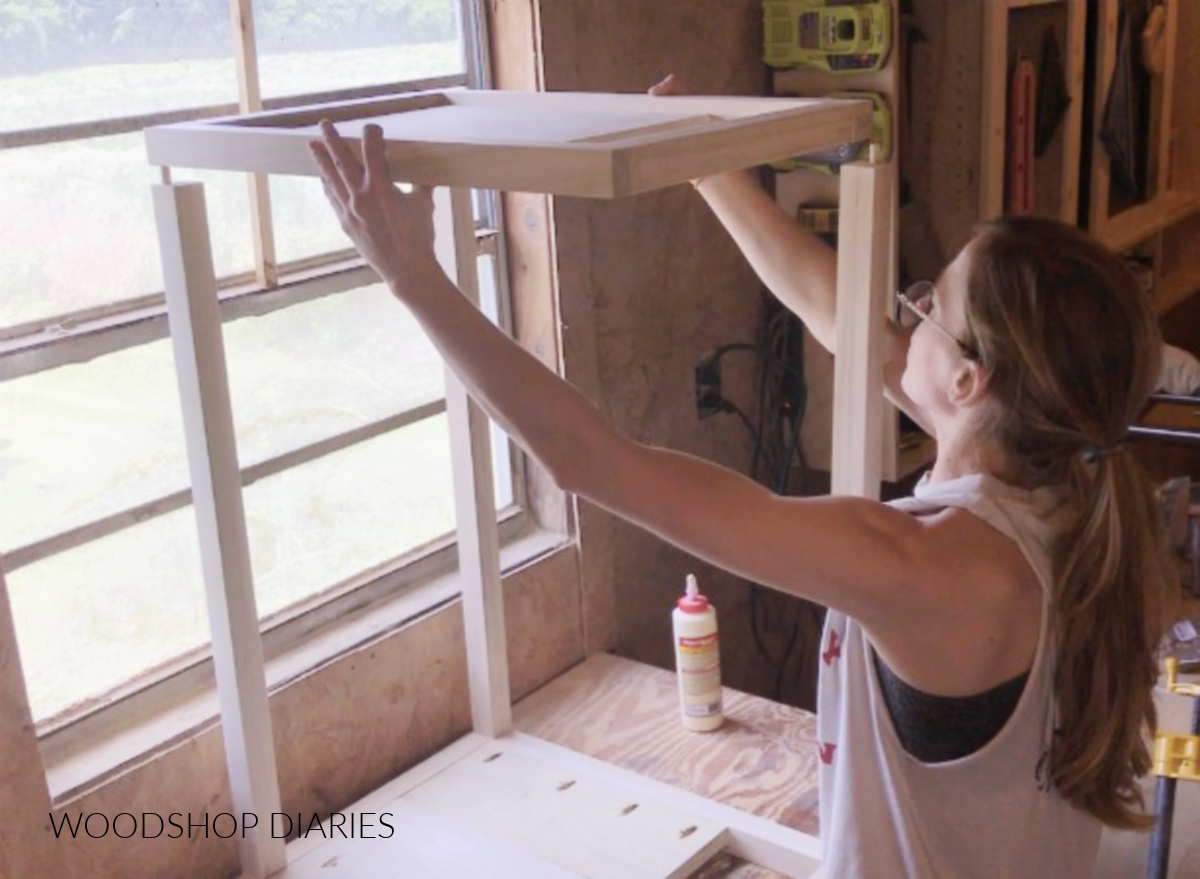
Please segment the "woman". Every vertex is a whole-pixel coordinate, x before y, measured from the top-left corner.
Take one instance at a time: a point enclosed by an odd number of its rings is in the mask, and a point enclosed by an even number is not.
[[[1154,500],[1124,444],[1125,426],[1135,417],[1156,375],[1159,346],[1154,315],[1119,261],[1075,229],[1044,221],[1004,221],[984,226],[936,282],[913,290],[906,303],[916,328],[890,330],[887,378],[891,395],[938,440],[938,459],[914,498],[894,506],[848,497],[780,498],[743,475],[681,453],[640,445],[615,435],[589,401],[493,327],[454,287],[433,258],[432,202],[426,189],[403,194],[390,184],[379,128],[367,126],[360,157],[326,124],[312,150],[343,228],[399,299],[407,305],[474,396],[518,443],[541,462],[560,486],[739,576],[828,606],[818,718],[822,760],[821,821],[826,876],[1085,877],[1092,866],[1101,825],[1143,826],[1135,780],[1149,766],[1143,735],[1152,724],[1159,570]],[[831,250],[792,223],[744,172],[699,180],[699,189],[770,288],[830,347],[833,341],[835,260]]]

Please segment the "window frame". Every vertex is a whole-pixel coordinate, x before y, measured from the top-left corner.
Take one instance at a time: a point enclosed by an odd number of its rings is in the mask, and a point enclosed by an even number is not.
[[[0,133],[0,149],[15,149],[138,132],[149,126],[236,113],[257,102],[259,109],[273,109],[415,91],[460,87],[491,88],[485,17],[478,0],[456,0],[465,67],[463,74],[297,95],[256,102],[256,83],[248,83],[246,71],[256,70],[253,40],[235,39],[232,49],[239,71],[240,103],[159,112]],[[53,369],[169,337],[165,296],[161,290],[140,297],[0,329],[0,382]],[[84,745],[213,691],[211,643],[102,695],[96,703],[38,721],[39,745],[48,768],[60,758],[67,759]],[[360,572],[299,605],[258,621],[267,661],[272,662],[318,632],[453,571],[458,550],[452,533],[372,571]],[[255,212],[253,178],[265,175],[245,175],[251,178],[252,234],[261,237],[255,248],[255,269],[237,276],[217,279],[222,327],[243,317],[259,316],[378,282],[378,277],[351,248],[272,267],[270,212]],[[191,503],[190,486],[6,552],[0,560],[6,573]],[[446,410],[444,397],[241,468],[243,485]],[[511,333],[512,322],[504,239],[497,193],[473,192],[477,256],[491,257],[498,307],[493,319]],[[506,545],[531,532],[523,455],[507,442],[513,503],[499,514],[500,540]],[[436,609],[458,594],[457,587],[405,612],[407,620]],[[249,3],[230,10],[231,26],[248,11]]]

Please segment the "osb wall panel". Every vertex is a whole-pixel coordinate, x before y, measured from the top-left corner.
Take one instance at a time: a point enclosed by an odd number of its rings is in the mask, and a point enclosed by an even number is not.
[[[746,430],[731,414],[699,422],[694,409],[694,363],[704,352],[721,343],[758,340],[763,296],[752,272],[698,195],[685,186],[611,203],[562,198],[553,201],[564,366],[567,377],[589,395],[619,432],[638,441],[669,446],[748,472],[752,448]],[[552,91],[642,92],[671,71],[684,77],[696,93],[761,95],[766,81],[762,55],[761,4],[758,0],[695,0],[685,4],[619,0],[542,0],[537,6],[544,87]],[[611,647],[626,656],[666,667],[672,664],[669,613],[688,573],[695,571],[720,611],[725,682],[744,690],[774,696],[774,674],[754,645],[749,623],[750,593],[740,581],[709,567],[583,502],[578,511],[588,653]],[[730,355],[723,361],[725,393],[755,418],[758,377],[750,355]]]
[[[0,571],[0,817],[0,875],[36,875],[40,869],[46,875],[61,875],[45,825],[49,802],[47,785],[36,758],[37,750],[35,733],[22,673],[11,609],[2,571]]]
[[[225,777],[224,752],[219,728],[214,726],[111,781],[93,793],[65,804],[54,812],[56,823],[68,816],[73,822],[96,812],[110,819],[125,811],[138,819],[138,833],[125,840],[110,833],[94,840],[81,832],[71,840],[65,834],[53,844],[63,872],[58,875],[91,879],[120,876],[124,879],[151,879],[155,877],[229,877],[237,874],[236,836],[225,841],[197,827],[188,839],[187,822],[200,823],[221,813],[234,811]],[[171,839],[167,834],[176,832],[168,825],[158,838],[142,838],[142,827],[152,837],[158,826],[155,819],[143,816],[158,815],[167,823],[174,812],[181,829],[179,838]],[[120,819],[121,834],[129,833],[128,819]],[[226,817],[217,826],[225,834]],[[97,831],[104,826],[95,818]],[[30,873],[30,877],[52,874]]]
[[[458,602],[325,665],[271,695],[271,712],[284,812],[326,815],[343,808],[470,730],[461,606]],[[236,842],[198,834],[193,838],[116,838],[61,840],[39,850],[35,845],[46,835],[35,832],[46,819],[45,795],[37,799],[38,784],[44,787],[31,741],[10,745],[14,728],[4,711],[4,785],[0,792],[5,808],[4,876],[138,879],[142,877],[229,877],[237,874]],[[505,578],[505,608],[509,634],[509,662],[514,700],[541,685],[583,658],[575,553],[566,549]],[[132,813],[181,814],[180,822],[231,811],[220,728],[215,725],[55,811],[55,815]],[[26,867],[12,873],[10,864]]]

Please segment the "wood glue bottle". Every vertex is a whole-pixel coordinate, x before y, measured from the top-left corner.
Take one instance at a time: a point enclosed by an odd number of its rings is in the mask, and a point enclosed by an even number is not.
[[[695,575],[688,574],[686,581],[685,595],[679,599],[672,616],[682,724],[685,728],[696,731],[710,731],[719,728],[723,721],[722,698],[717,621],[715,610],[704,596],[700,594]]]

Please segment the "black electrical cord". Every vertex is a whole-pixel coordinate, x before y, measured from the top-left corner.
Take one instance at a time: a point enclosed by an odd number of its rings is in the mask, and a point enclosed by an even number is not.
[[[750,435],[756,447],[760,444],[761,440],[759,432],[746,413],[734,404],[728,401],[723,399],[721,403],[721,407],[723,411],[731,412],[737,416],[746,428]]]
[[[718,393],[713,400],[718,411],[734,413],[747,430],[753,445],[749,472],[752,477],[782,496],[791,493],[793,464],[798,464],[800,493],[807,489],[808,466],[801,441],[801,429],[807,409],[807,390],[803,370],[803,326],[792,314],[780,308],[766,322],[760,344],[732,343],[720,345],[705,354],[700,363],[719,377],[719,362],[727,352],[737,351],[758,353],[762,364],[757,424],[739,407]],[[779,624],[781,612],[791,606],[780,599],[774,608],[769,603],[775,593],[761,584],[751,585],[751,630],[756,647],[775,671],[773,694],[776,701],[781,701],[785,675],[801,639],[801,621],[794,618],[784,631],[782,648],[773,649],[768,637]],[[824,610],[813,603],[802,600],[818,630],[823,626]]]
[[[793,462],[800,447],[799,438],[806,395],[801,366],[802,351],[790,342],[800,342],[799,325],[787,311],[779,310],[768,320],[763,345],[763,364],[760,411],[763,442],[755,453],[754,466],[760,458],[767,464],[766,483],[778,494],[787,494]],[[785,675],[800,641],[800,622],[793,619],[786,629],[782,648],[776,656],[767,646],[767,631],[778,622],[776,618],[784,606],[778,599],[772,603],[773,594],[760,584],[754,584],[751,594],[752,631],[758,650],[775,669],[774,699],[782,699]]]
[[[792,493],[790,488],[791,462],[795,459],[799,465],[799,494],[808,493],[808,465],[800,439],[802,426],[807,412],[808,392],[802,368],[797,369],[793,363],[803,364],[804,329],[800,321],[789,312],[780,310],[773,317],[768,326],[769,334],[767,350],[773,362],[782,365],[783,373],[778,382],[781,388],[790,380],[793,384],[784,394],[777,409],[787,425],[787,450],[783,458],[785,463],[779,472],[775,489],[777,494],[787,495]],[[824,607],[807,600],[800,599],[809,611],[818,633],[824,627]]]

